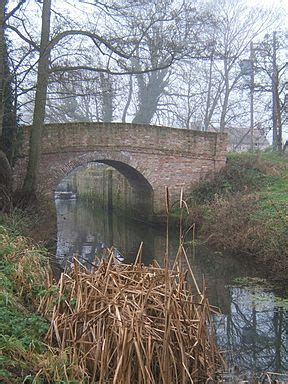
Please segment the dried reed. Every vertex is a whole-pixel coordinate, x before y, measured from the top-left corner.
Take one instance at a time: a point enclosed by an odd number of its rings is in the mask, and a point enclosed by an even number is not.
[[[76,365],[89,376],[89,382],[121,384],[136,383],[141,384],[204,383],[214,376],[222,363],[222,359],[217,349],[212,330],[211,317],[213,310],[197,285],[191,267],[184,273],[177,260],[172,269],[162,268],[155,262],[148,267],[137,262],[132,265],[118,264],[111,251],[110,259],[104,260],[94,271],[88,271],[75,259],[73,271],[61,275],[58,285],[58,297],[53,309],[51,324],[47,337],[50,345],[56,345],[62,350],[69,347],[71,363]],[[45,297],[40,307],[42,312],[47,312],[47,308],[51,308],[52,297]],[[180,248],[178,259],[184,255]],[[185,253],[183,258],[187,261]],[[195,283],[190,284],[188,280]]]

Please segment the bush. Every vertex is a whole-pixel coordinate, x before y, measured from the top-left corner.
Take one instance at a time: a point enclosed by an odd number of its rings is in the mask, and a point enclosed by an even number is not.
[[[24,378],[28,375],[37,373],[42,351],[46,348],[43,343],[43,339],[48,327],[48,322],[42,317],[34,313],[40,299],[38,293],[45,288],[49,266],[48,259],[45,250],[35,247],[30,240],[19,235],[21,226],[26,227],[26,221],[17,213],[2,217],[2,223],[6,227],[0,225],[0,310],[1,314],[0,323],[0,383],[22,383]],[[11,224],[7,229],[7,223]]]
[[[271,179],[264,171],[264,167],[256,156],[230,155],[227,160],[226,166],[210,181],[201,182],[193,191],[191,197],[191,201],[200,204],[213,201],[216,196],[226,196],[230,194],[251,192],[260,190],[263,186],[268,184]]]
[[[249,255],[266,267],[271,277],[284,280],[288,278],[288,214],[288,165],[286,156],[265,153],[260,155],[242,154],[230,155],[226,167],[211,181],[206,181],[198,185],[193,192],[190,199],[191,214],[190,218],[191,222],[197,221],[200,225],[200,234],[208,238],[211,245],[221,249],[226,249],[236,253],[244,253]]]

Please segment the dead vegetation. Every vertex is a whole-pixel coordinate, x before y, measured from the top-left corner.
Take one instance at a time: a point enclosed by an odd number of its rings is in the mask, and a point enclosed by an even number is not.
[[[70,366],[77,366],[78,382],[115,383],[119,384],[130,383],[203,383],[213,378],[223,362],[215,343],[211,319],[213,310],[204,294],[202,294],[195,280],[190,265],[184,273],[177,260],[171,269],[161,267],[156,263],[148,267],[136,261],[133,265],[118,264],[112,254],[109,259],[101,262],[97,269],[88,272],[76,259],[73,270],[69,273],[63,273],[58,284],[58,296],[56,302],[54,296],[43,297],[40,307],[41,313],[52,314],[51,324],[47,337],[48,342],[64,351],[69,351]],[[183,248],[182,256],[178,253],[178,261],[180,256],[185,260],[186,254]]]

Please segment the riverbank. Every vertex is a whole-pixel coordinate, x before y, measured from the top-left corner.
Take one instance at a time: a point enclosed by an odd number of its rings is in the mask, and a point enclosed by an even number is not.
[[[55,257],[53,252],[55,248],[55,225],[53,209],[49,211],[49,203],[43,201],[41,205],[35,206],[25,210],[16,209],[9,213],[0,215],[0,350],[0,382],[9,384],[32,383],[49,383],[72,382],[65,381],[70,374],[71,369],[67,352],[47,345],[45,339],[50,323],[50,318],[38,309],[44,297],[51,297],[59,291],[52,281],[55,273]]]
[[[25,214],[18,211],[10,215],[5,215],[0,218],[0,308],[1,315],[0,320],[0,383],[22,383],[25,377],[28,383],[33,381],[28,379],[36,374],[39,369],[43,354],[46,349],[43,341],[44,336],[48,329],[48,322],[36,312],[41,292],[45,289],[46,274],[49,270],[48,255],[46,249],[34,246],[32,241],[22,235],[32,224]]]
[[[220,250],[228,250],[234,254],[252,258],[265,269],[267,277],[271,279],[286,281],[288,276],[288,154],[277,154],[269,152],[252,154],[229,154],[226,167],[211,181],[200,183],[186,201],[189,207],[189,214],[185,214],[186,226],[195,223],[198,234],[202,240],[211,246]]]
[[[50,323],[42,316],[36,314],[39,303],[47,293],[47,287],[44,282],[50,269],[47,263],[48,254],[43,245],[55,244],[55,221],[46,218],[47,207],[39,210],[36,216],[31,212],[14,211],[12,215],[3,216],[0,223],[1,282],[0,287],[1,333],[0,340],[0,381],[4,383],[22,383],[25,378],[28,384],[36,377],[47,382],[59,382],[75,378],[75,366],[69,362],[69,352],[65,351],[62,353],[56,348],[47,347],[42,341]],[[245,256],[257,260],[261,265],[265,264],[271,278],[285,280],[285,248],[287,236],[287,158],[266,154],[260,156],[230,156],[226,169],[212,182],[199,185],[188,199],[190,214],[186,216],[186,224],[195,222],[203,242],[207,241],[220,249],[231,249],[239,255],[239,250],[246,245]],[[41,240],[41,246],[35,246],[35,242],[27,239],[29,235]],[[261,245],[267,259],[263,261],[259,246],[260,241],[266,242]],[[48,291],[55,295],[54,287]],[[53,210],[48,214],[53,216]],[[269,264],[269,254],[272,259]],[[282,272],[280,265],[284,265]]]

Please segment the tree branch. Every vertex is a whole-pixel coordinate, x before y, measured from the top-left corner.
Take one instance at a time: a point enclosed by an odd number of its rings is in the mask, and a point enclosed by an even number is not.
[[[106,46],[108,49],[112,51],[119,56],[128,59],[131,57],[132,53],[128,54],[125,53],[112,46],[107,40],[96,34],[88,31],[76,30],[68,30],[60,33],[53,38],[50,43],[50,49],[54,48],[62,39],[68,36],[72,36],[79,35],[89,37],[97,47],[99,50],[99,42]]]
[[[17,10],[28,0],[20,0],[18,4],[7,14],[6,15],[4,19],[4,23],[6,23],[7,20],[17,12]]]
[[[36,50],[39,51],[39,46],[31,40],[24,36],[18,29],[11,25],[9,25],[6,27],[12,30],[23,40],[31,46]]]
[[[107,68],[98,68],[82,65],[84,66],[66,66],[62,67],[58,66],[59,67],[53,67],[50,69],[50,73],[74,71],[83,70],[85,70],[93,72],[105,73],[113,75],[142,74],[156,71],[166,69],[171,65],[173,61],[173,56],[170,61],[165,64],[155,68],[146,68],[141,70],[138,69],[136,70],[132,68],[130,70],[122,71],[114,71]]]

